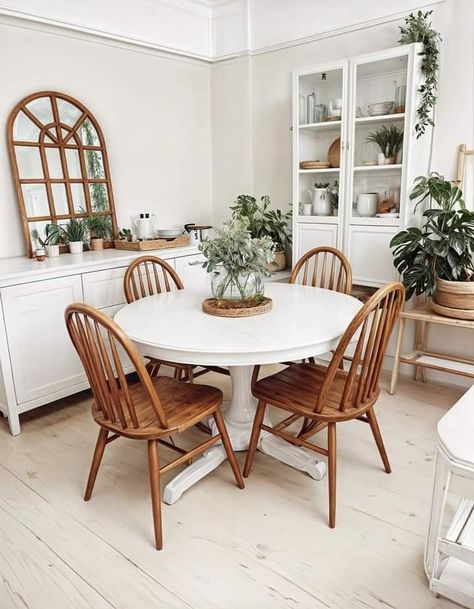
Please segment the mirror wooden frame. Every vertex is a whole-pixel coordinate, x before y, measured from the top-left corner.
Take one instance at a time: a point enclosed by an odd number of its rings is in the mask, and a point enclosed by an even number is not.
[[[10,113],[7,125],[7,142],[22,224],[27,254],[32,258],[33,250],[30,223],[41,222],[55,223],[88,216],[110,216],[112,228],[111,240],[117,238],[117,223],[109,164],[105,140],[100,126],[92,113],[78,100],[68,95],[53,91],[42,91],[30,95],[21,100]],[[37,216],[28,215],[23,189],[24,184],[44,184],[47,198],[48,213]],[[42,178],[26,178],[21,176],[17,153],[19,147],[38,148],[41,164]],[[51,106],[51,121],[45,123],[27,106],[40,98],[49,98]],[[15,124],[20,119],[32,122],[38,131],[30,141],[15,138]],[[58,150],[62,173],[62,178],[50,178],[47,149],[52,148]],[[93,193],[94,185],[105,184],[108,203],[108,208],[102,211],[94,209]],[[68,213],[58,213],[53,194],[55,184],[64,184]],[[77,150],[81,177],[70,178],[67,150]],[[88,163],[93,155],[92,151],[100,152],[103,177],[90,176]],[[77,209],[71,185],[82,183],[85,208]],[[66,124],[61,116],[62,107],[69,108],[68,103],[76,108],[77,116],[72,124]],[[94,145],[83,142],[83,132],[87,129],[95,137]],[[98,188],[103,193],[104,189]]]

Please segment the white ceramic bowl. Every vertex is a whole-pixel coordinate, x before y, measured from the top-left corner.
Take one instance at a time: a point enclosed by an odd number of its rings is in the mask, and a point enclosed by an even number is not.
[[[390,113],[393,109],[393,105],[394,105],[392,101],[387,101],[385,102],[381,102],[368,105],[367,109],[369,116],[375,116],[382,115]]]
[[[159,239],[160,238],[175,238],[181,235],[184,231],[184,229],[180,227],[176,228],[166,229],[161,229],[157,231]]]

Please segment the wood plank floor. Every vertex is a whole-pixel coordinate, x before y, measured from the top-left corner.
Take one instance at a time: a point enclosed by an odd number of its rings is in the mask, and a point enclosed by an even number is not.
[[[262,454],[256,455],[254,469],[243,491],[236,489],[227,463],[189,490],[174,506],[163,505],[164,551],[154,551],[145,444],[121,439],[108,446],[91,502],[84,503],[82,495],[97,431],[89,413],[89,396],[87,392],[23,417],[21,436],[10,437],[5,420],[0,421],[0,609],[126,609],[177,608],[210,609],[291,608],[314,609],[444,609],[456,606],[447,600],[434,598],[428,590],[423,570],[423,547],[427,527],[434,461],[434,432],[437,421],[462,393],[459,389],[401,381],[396,396],[389,396],[384,389],[379,405],[379,418],[393,468],[393,475],[385,475],[367,425],[355,421],[338,426],[338,523],[335,531],[327,527],[327,482],[318,482]],[[209,373],[198,381],[219,385],[229,394],[228,378]],[[201,432],[191,431],[185,441],[192,442]],[[164,449],[163,460],[171,456]]]

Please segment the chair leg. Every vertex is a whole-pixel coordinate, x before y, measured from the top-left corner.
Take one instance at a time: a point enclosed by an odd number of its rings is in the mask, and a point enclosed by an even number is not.
[[[180,380],[181,378],[181,369],[179,367],[175,367],[174,378],[176,380]]]
[[[194,381],[194,376],[193,367],[191,366],[190,365],[187,369],[187,373],[188,379],[187,379],[189,383],[193,383]]]
[[[87,501],[91,498],[98,471],[103,455],[105,449],[108,432],[105,428],[100,428],[95,448],[88,479],[85,493],[84,500]]]
[[[366,413],[374,438],[376,443],[381,457],[385,470],[387,474],[391,473],[391,468],[390,464],[385,448],[380,430],[376,416],[374,411],[372,408]]]
[[[244,483],[240,469],[234,452],[231,443],[221,411],[218,408],[213,415],[215,421],[223,443],[228,459],[236,480],[237,485],[240,489],[244,489]]]
[[[156,550],[161,550],[163,545],[162,533],[161,510],[160,476],[159,467],[158,448],[158,444],[157,440],[148,440],[148,447],[149,473],[153,516],[155,541]]]
[[[337,461],[336,442],[336,423],[329,423],[328,428],[328,477],[329,499],[329,524],[330,528],[335,528],[336,516],[336,465]]]
[[[265,413],[266,406],[266,402],[264,400],[260,400],[258,403],[250,439],[249,446],[244,468],[243,475],[244,477],[248,477],[250,472],[253,461],[255,454],[260,434],[260,427],[263,421]]]

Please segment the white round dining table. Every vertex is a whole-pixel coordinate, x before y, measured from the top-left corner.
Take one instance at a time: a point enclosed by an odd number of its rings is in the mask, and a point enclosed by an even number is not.
[[[273,306],[270,312],[258,316],[241,318],[226,318],[209,315],[202,311],[202,301],[210,295],[204,290],[184,289],[143,298],[123,307],[115,316],[116,321],[130,337],[141,354],[172,362],[229,368],[232,385],[231,399],[224,415],[234,450],[239,451],[247,449],[256,408],[256,404],[251,392],[251,377],[255,365],[280,363],[324,354],[333,349],[361,305],[360,301],[350,296],[333,291],[300,285],[268,282],[265,286],[265,295],[272,298]],[[306,473],[318,481],[324,477],[327,466],[303,449],[292,445],[269,433],[261,435],[258,449]],[[217,467],[226,457],[223,446],[215,445],[175,477],[164,489],[163,500],[170,504],[178,500],[184,491]]]

